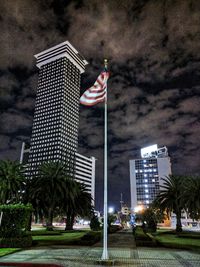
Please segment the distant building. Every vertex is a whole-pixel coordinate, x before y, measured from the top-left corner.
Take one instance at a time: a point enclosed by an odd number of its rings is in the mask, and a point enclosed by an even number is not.
[[[38,172],[38,167],[44,162],[61,162],[69,166],[75,166],[75,179],[80,182],[86,184],[89,192],[94,196],[95,158],[88,158],[77,153],[78,147],[79,112],[80,86],[81,75],[84,71],[85,67],[88,63],[68,41],[65,42],[43,51],[35,55],[37,62],[37,66],[39,69],[39,75],[34,115],[30,147],[27,151],[23,145],[20,161],[26,163],[27,168],[26,173],[27,177],[37,176]]]
[[[136,159],[130,160],[130,180],[131,202],[131,207],[133,210],[138,208],[139,205],[144,208],[149,206],[155,198],[159,191],[162,184],[162,178],[171,174],[171,166],[170,157],[168,156],[168,152],[166,147],[158,148],[157,145],[155,145],[148,147],[141,149],[141,159]]]
[[[124,215],[130,215],[130,208],[125,205],[124,204],[121,208],[121,214]]]
[[[94,157],[89,158],[77,153],[75,155],[75,180],[78,182],[83,183],[85,184],[88,191],[91,195],[94,201],[95,197],[95,163],[96,161]]]

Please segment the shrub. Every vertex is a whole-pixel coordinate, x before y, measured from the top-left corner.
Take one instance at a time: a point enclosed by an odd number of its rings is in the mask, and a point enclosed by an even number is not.
[[[30,235],[24,235],[26,236],[16,237],[12,237],[2,238],[0,242],[0,247],[8,247],[12,248],[17,247],[22,248],[26,247],[30,247],[32,244],[32,236]]]
[[[2,215],[2,217],[0,229],[0,236],[1,240],[0,245],[2,246],[17,247],[26,246],[30,244],[32,239],[30,234],[27,234],[27,230],[29,227],[30,220],[32,211],[32,206],[30,205],[18,204],[12,204],[10,205],[0,205],[0,212]]]
[[[101,229],[100,224],[100,223],[97,216],[94,215],[91,219],[90,224],[90,226],[91,230],[96,231],[100,230]]]

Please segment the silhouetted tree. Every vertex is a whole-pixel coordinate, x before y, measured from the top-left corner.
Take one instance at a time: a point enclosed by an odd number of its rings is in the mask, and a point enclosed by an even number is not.
[[[176,224],[176,231],[181,233],[182,229],[181,218],[181,213],[184,208],[183,195],[183,182],[186,178],[184,176],[170,175],[170,176],[163,178],[162,177],[163,182],[160,192],[157,196],[155,202],[158,207],[162,210],[166,210],[168,214],[172,212],[175,213],[177,221]]]
[[[22,191],[24,190],[25,184],[25,178],[23,174],[23,169],[22,165],[17,162],[14,162],[7,160],[3,161],[0,161],[0,202],[1,204],[12,203],[16,203],[21,201],[22,199]]]

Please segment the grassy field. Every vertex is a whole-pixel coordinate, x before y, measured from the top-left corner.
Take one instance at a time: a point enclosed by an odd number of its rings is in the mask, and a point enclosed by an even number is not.
[[[66,245],[73,244],[73,242],[78,240],[85,235],[87,231],[81,231],[75,232],[77,231],[64,233],[60,232],[55,233],[53,232],[49,233],[43,232],[43,233],[38,231],[37,236],[35,232],[33,236],[32,237],[35,244],[36,242],[37,246],[56,245]]]
[[[135,233],[135,237],[136,245],[139,246],[151,246],[164,247],[182,249],[191,250],[195,250],[200,252],[200,232],[190,231],[184,231],[178,234],[174,230],[166,229],[160,228],[162,229],[157,229],[157,233],[149,233],[145,234],[142,229],[141,227],[137,227]],[[150,244],[148,238],[152,241]]]
[[[31,231],[32,236],[36,236],[51,235],[61,235],[62,233],[62,232],[58,230],[48,231],[45,229],[40,229],[42,230],[37,230]]]
[[[183,231],[182,233],[178,235],[173,231],[158,231],[154,236],[156,240],[160,245],[173,248],[193,249],[197,249],[200,250],[200,233],[196,232]]]
[[[45,246],[56,246],[63,245],[61,246],[70,245],[90,246],[92,245],[100,240],[101,236],[101,232],[99,231],[83,230],[75,230],[67,231],[56,229],[53,231],[47,231],[46,229],[42,228],[43,229],[39,229],[32,231],[31,230],[32,240],[32,246],[36,247]],[[2,255],[4,255],[8,253],[10,253],[10,251],[15,251],[15,249],[6,249],[0,248]],[[11,246],[13,246],[12,241],[8,240],[10,242]],[[17,243],[16,247],[22,247]]]
[[[13,253],[22,249],[18,248],[0,248],[0,257]]]

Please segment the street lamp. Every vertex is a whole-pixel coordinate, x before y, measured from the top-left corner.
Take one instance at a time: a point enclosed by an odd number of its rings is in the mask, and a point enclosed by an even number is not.
[[[136,213],[140,212],[145,208],[142,206],[136,206],[134,209],[135,214]]]

